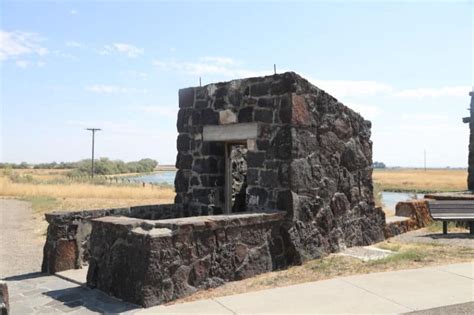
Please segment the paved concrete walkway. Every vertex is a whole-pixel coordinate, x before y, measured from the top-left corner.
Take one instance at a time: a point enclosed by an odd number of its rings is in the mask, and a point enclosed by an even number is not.
[[[10,298],[10,310],[12,315],[21,314],[59,314],[63,313],[76,314],[124,313],[132,314],[142,309],[138,306],[120,301],[105,294],[98,290],[94,290],[81,286],[76,283],[65,280],[59,277],[38,273],[31,273],[23,275],[4,278],[7,282]]]
[[[360,275],[315,282],[218,298],[168,306],[159,306],[144,310],[139,314],[174,314],[178,313],[225,314],[250,314],[254,313],[263,314],[310,314],[333,313],[386,313],[395,314],[427,309],[443,306],[471,302],[474,298],[474,263],[468,263],[418,269]]]
[[[37,273],[7,278],[10,292],[12,314],[46,313],[51,314],[61,313],[80,314],[103,313],[152,314],[265,314],[366,313],[388,313],[392,314],[431,309],[449,305],[462,304],[461,306],[447,309],[461,309],[474,314],[474,303],[466,304],[474,300],[474,263],[469,263],[353,276],[315,282],[199,301],[144,309],[132,304],[122,302],[108,296],[97,290],[92,290],[58,277]]]

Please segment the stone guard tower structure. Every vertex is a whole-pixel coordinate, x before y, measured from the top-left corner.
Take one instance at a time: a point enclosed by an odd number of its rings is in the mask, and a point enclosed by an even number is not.
[[[474,114],[473,116],[474,110],[474,91],[471,91],[469,94],[471,98],[470,107],[469,109],[470,113],[470,117],[466,117],[462,119],[464,123],[469,123],[470,131],[469,153],[468,162],[468,190],[472,192],[474,191]]]
[[[335,251],[340,247],[366,244],[383,239],[384,214],[374,205],[372,178],[372,160],[371,123],[295,73],[289,72],[284,74],[238,80],[179,90],[178,136],[177,143],[178,154],[176,166],[178,170],[175,181],[176,195],[175,204],[181,206],[186,215],[193,216],[247,212],[286,211],[289,222],[289,233],[303,256],[314,257],[321,251]],[[235,162],[232,158],[237,149],[240,160]]]
[[[52,273],[82,266],[82,262],[89,261],[87,285],[124,300],[147,307],[171,301],[197,291],[292,265],[352,246],[370,244],[384,239],[385,215],[374,203],[372,179],[372,160],[371,123],[295,73],[290,72],[271,76],[244,79],[179,90],[178,122],[176,192],[175,203],[47,215],[49,226],[42,271]]]

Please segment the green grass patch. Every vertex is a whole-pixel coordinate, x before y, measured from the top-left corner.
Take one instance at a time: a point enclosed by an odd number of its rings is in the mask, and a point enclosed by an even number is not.
[[[428,231],[433,233],[436,232],[442,232],[443,228],[443,224],[442,221],[433,221],[431,224],[426,227]],[[448,222],[448,231],[451,230],[459,228],[457,226],[456,228],[455,222]]]
[[[307,264],[306,267],[311,270],[323,274],[329,274],[334,267],[334,266],[337,262],[337,257],[329,257],[327,258],[323,258],[316,260],[314,260]]]
[[[48,196],[28,196],[26,197],[22,197],[21,200],[31,202],[33,210],[36,212],[40,212],[49,211],[54,209],[59,205],[59,201],[56,198]]]
[[[351,257],[343,256],[330,255],[322,258],[309,261],[304,264],[304,268],[308,270],[308,272],[316,273],[325,277],[333,275],[342,275],[351,271],[358,270],[362,267],[362,263],[359,259]]]

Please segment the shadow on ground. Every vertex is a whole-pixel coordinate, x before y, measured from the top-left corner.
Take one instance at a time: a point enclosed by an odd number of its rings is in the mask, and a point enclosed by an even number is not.
[[[134,304],[126,303],[111,297],[100,291],[90,289],[86,287],[78,286],[79,287],[68,288],[44,292],[43,294],[55,300],[57,306],[62,305],[61,308],[68,307],[72,309],[79,307],[84,307],[93,312],[108,313],[121,313],[133,310],[135,310],[140,307]]]
[[[20,275],[10,276],[3,278],[3,280],[8,281],[19,281],[33,279],[47,276],[49,275],[39,272],[31,272],[33,273],[22,274]]]
[[[424,310],[420,310],[408,313],[405,313],[405,315],[440,315],[451,314],[464,315],[473,314],[474,310],[474,302],[469,302],[467,303],[457,304],[446,306],[440,307]]]
[[[139,306],[125,302],[109,296],[101,291],[78,285],[74,283],[55,276],[37,272],[12,276],[4,278],[7,283],[9,292],[11,312],[13,314],[30,314],[43,313],[50,314],[67,313],[75,311],[86,314],[95,312],[100,313],[120,313],[131,314],[143,309]]]
[[[474,235],[468,232],[466,233],[450,233],[446,234],[438,233],[434,233],[428,234],[430,233],[417,237],[428,237],[432,239],[438,240],[447,239],[474,239]]]

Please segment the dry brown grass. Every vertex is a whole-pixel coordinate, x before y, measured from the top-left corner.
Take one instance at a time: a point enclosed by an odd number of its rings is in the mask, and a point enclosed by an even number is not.
[[[50,180],[63,178],[72,170],[60,169],[17,169],[10,171],[17,174],[21,176],[29,175],[38,180]]]
[[[470,262],[474,256],[474,249],[470,248],[433,244],[413,244],[386,242],[378,243],[378,247],[391,250],[397,253],[386,258],[374,261],[364,262],[355,258],[333,254],[323,258],[309,261],[300,266],[296,266],[285,270],[266,273],[247,279],[228,283],[218,288],[198,292],[192,295],[178,300],[172,303],[180,303],[197,300],[237,294],[266,289],[322,280],[342,276],[408,269],[453,263]]]
[[[0,176],[0,197],[14,197],[28,200],[32,202],[34,209],[38,212],[45,212],[58,209],[65,210],[92,209],[135,205],[167,203],[172,202],[175,194],[173,189],[169,188],[146,186],[147,187],[135,186],[99,185],[84,183],[50,184],[15,183],[5,176]]]
[[[162,188],[158,189],[149,187],[133,186],[124,186],[98,185],[83,183],[59,184],[41,184],[19,183],[14,183],[4,177],[0,177],[0,196],[50,196],[56,198],[94,198],[117,199],[130,199],[134,200],[153,199],[167,199],[173,197],[175,192],[170,188]]]
[[[422,169],[376,169],[373,173],[374,182],[380,185],[384,191],[407,191],[430,192],[462,191],[467,189],[467,170],[463,170],[457,169],[453,170],[449,169],[429,169],[425,171]]]

